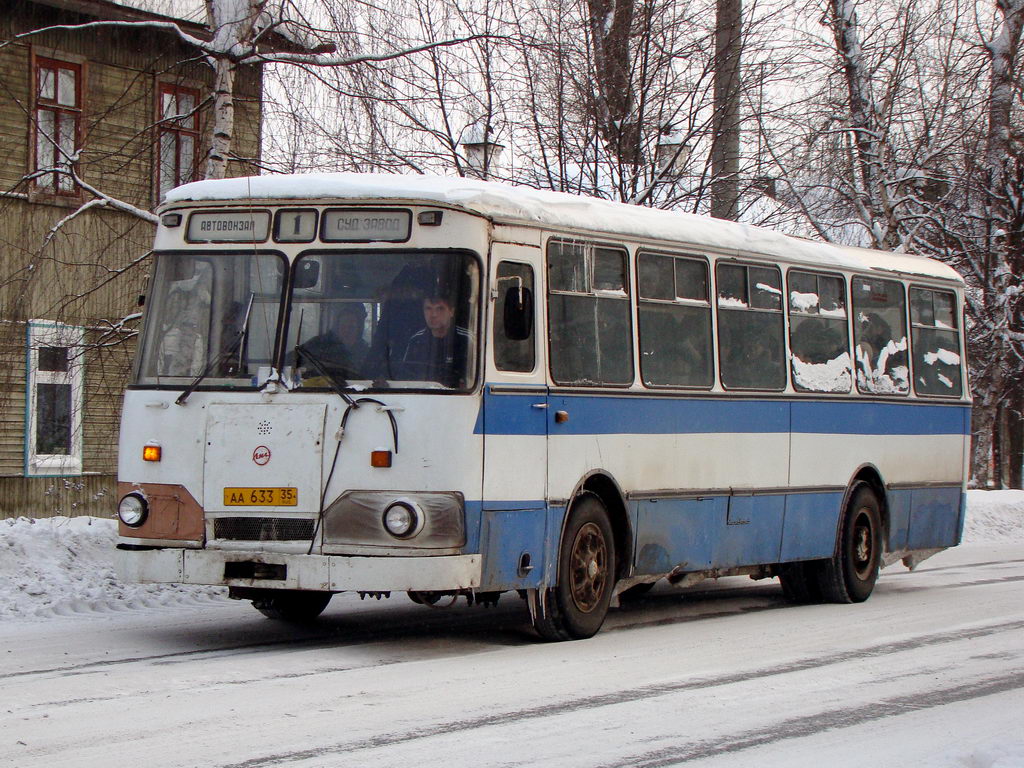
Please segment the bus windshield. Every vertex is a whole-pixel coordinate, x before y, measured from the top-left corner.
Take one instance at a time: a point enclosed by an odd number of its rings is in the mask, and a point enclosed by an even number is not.
[[[284,260],[273,254],[198,253],[157,254],[136,382],[142,385],[185,385],[205,372],[204,384],[227,387],[251,387],[262,368],[269,369],[272,363],[275,336],[283,293]]]
[[[326,387],[430,389],[468,390],[475,382],[477,303],[479,278],[476,260],[467,252],[408,250],[383,252],[323,251],[304,254],[295,263],[294,289],[288,322],[285,367],[298,387]]]

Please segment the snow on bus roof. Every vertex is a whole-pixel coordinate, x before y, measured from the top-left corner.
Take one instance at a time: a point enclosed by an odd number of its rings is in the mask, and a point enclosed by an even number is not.
[[[961,280],[955,271],[941,262],[909,254],[897,254],[834,245],[797,238],[763,228],[677,211],[668,211],[588,197],[472,179],[411,174],[329,173],[270,175],[194,182],[168,191],[165,203],[242,200],[372,200],[419,201],[457,207],[492,219],[679,242],[682,246],[704,246],[741,255],[762,254],[783,259],[814,262],[838,268],[892,270],[935,278]]]

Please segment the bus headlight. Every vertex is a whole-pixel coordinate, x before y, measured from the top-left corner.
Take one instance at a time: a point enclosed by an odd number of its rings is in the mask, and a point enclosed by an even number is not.
[[[323,516],[323,539],[325,547],[334,554],[349,553],[348,548],[359,548],[361,554],[371,554],[383,548],[390,550],[416,550],[424,554],[448,554],[466,544],[465,501],[460,492],[364,491],[346,491],[328,506]]]
[[[400,539],[407,539],[419,532],[423,524],[423,514],[416,503],[407,499],[399,499],[389,505],[383,513],[382,520],[385,529],[393,536]]]
[[[118,509],[118,517],[124,524],[130,527],[139,527],[144,523],[148,515],[148,505],[146,501],[142,496],[133,493],[125,496],[120,502]]]

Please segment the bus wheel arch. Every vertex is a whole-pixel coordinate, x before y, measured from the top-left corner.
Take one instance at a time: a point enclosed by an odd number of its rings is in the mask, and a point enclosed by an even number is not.
[[[878,502],[881,528],[881,544],[883,552],[887,550],[890,539],[891,525],[891,516],[885,484],[879,470],[872,464],[865,464],[855,472],[848,485],[844,496],[842,509],[844,512],[852,500],[853,495],[858,483],[866,484],[873,492]],[[839,547],[839,536],[842,530],[837,527],[836,536],[836,547]]]
[[[573,494],[573,502],[569,504],[569,509],[581,493],[592,493],[600,499],[607,510],[613,533],[616,553],[615,574],[616,580],[629,575],[630,561],[628,553],[632,552],[633,533],[624,496],[617,482],[606,472],[596,471],[588,474]],[[566,528],[563,522],[563,535]]]
[[[543,640],[557,641],[592,637],[601,627],[607,614],[615,587],[623,568],[623,547],[628,545],[630,537],[624,502],[617,486],[606,475],[591,474],[577,488],[569,502],[557,545],[555,586],[529,590],[528,599],[533,625]]]
[[[850,488],[841,514],[835,552],[832,558],[822,561],[818,574],[818,582],[822,598],[825,602],[840,603],[864,602],[872,592],[880,571],[884,546],[884,533],[882,521],[882,501],[875,487],[865,480],[859,480]]]
[[[842,498],[833,539],[833,555],[828,559],[791,562],[780,564],[778,574],[786,600],[797,604],[809,604],[825,602],[850,603],[866,600],[873,589],[889,537],[889,512],[884,483],[876,467],[868,464],[859,467],[848,484]],[[874,572],[865,580],[849,569],[851,557],[849,547],[853,534],[851,516],[857,514],[856,505],[863,505],[864,493],[870,496],[868,503],[873,504],[874,526],[872,533],[870,559],[874,561]],[[864,569],[870,567],[869,562],[861,562],[861,577],[865,576]]]

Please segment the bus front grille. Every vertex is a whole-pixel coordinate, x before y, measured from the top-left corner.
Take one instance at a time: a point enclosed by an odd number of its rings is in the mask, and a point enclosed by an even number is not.
[[[214,538],[224,540],[247,541],[283,541],[308,540],[312,538],[314,531],[314,521],[302,519],[253,517],[231,517],[229,518],[219,518],[214,521]]]

